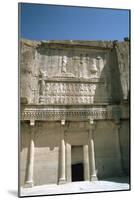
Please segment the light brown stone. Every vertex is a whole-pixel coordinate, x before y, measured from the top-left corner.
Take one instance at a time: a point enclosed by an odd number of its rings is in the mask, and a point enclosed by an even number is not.
[[[96,181],[104,178],[129,174],[129,80],[129,41],[120,42],[96,41],[39,41],[20,40],[20,85],[21,111],[20,116],[21,120],[20,125],[20,138],[21,142],[20,163],[20,185],[28,187],[47,184],[57,184],[71,182],[73,174],[72,165],[80,164],[83,175],[82,181]],[[31,134],[30,129],[34,129],[34,140]]]

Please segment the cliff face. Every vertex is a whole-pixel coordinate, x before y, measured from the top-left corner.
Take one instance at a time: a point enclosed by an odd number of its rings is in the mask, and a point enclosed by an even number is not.
[[[127,41],[113,43],[115,42],[91,41],[43,41],[41,42],[25,40],[20,40],[20,96],[27,99],[28,104],[76,104],[87,104],[107,102],[112,103],[119,103],[128,99],[129,87],[129,42]]]
[[[116,48],[115,46],[116,50],[118,63],[118,66],[120,74],[121,85],[123,93],[123,99],[126,100],[128,99],[129,93],[129,79],[130,63],[130,57],[129,46],[129,42],[127,41],[125,42],[117,43]]]
[[[21,178],[21,185],[24,185],[31,175],[32,184],[37,185],[52,184],[56,184],[60,182],[61,157],[60,154],[62,147],[64,154],[64,170],[67,183],[72,181],[72,165],[77,161],[83,163],[83,170],[87,169],[87,172],[83,171],[84,174],[90,174],[84,180],[92,180],[92,171],[96,172],[99,179],[109,177],[118,176],[123,168],[125,174],[129,175],[129,119],[129,103],[128,99],[129,87],[129,41],[120,42],[90,41],[44,41],[40,42],[25,40],[20,40],[20,47],[19,65],[20,73],[20,87],[21,109],[20,115],[21,147],[21,160],[20,164]],[[89,169],[93,159],[95,161],[94,170]],[[89,162],[89,168],[86,166]],[[73,150],[74,146],[77,149]],[[71,152],[77,152],[77,154]],[[91,151],[93,154],[91,157]]]

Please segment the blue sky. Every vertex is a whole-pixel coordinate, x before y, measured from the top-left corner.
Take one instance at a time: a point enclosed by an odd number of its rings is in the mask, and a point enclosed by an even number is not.
[[[33,4],[24,3],[20,4],[21,9],[20,10],[20,37],[28,39],[37,40],[118,40],[120,41],[124,39],[124,37],[129,37],[129,10],[102,9],[96,8],[89,8],[61,6],[48,5],[38,4]]]

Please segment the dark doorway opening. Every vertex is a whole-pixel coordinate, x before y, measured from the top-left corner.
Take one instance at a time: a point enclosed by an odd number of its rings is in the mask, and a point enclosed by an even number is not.
[[[75,181],[83,181],[84,180],[83,167],[83,163],[79,163],[77,164],[72,164],[72,179],[73,183]]]

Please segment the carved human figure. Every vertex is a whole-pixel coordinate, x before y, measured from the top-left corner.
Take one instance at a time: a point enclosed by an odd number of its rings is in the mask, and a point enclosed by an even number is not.
[[[48,82],[46,85],[46,91],[49,91],[50,89],[50,84]]]
[[[83,103],[83,97],[80,97],[79,101],[80,99],[80,103]]]
[[[91,84],[90,88],[92,96],[93,95],[95,94],[96,86],[95,84]]]
[[[85,84],[85,89],[84,87],[85,94],[88,94],[89,93],[89,89],[88,84]]]
[[[67,85],[67,89],[69,93],[71,90],[71,85],[70,83]]]
[[[62,102],[64,105],[65,101],[65,97],[63,97]]]
[[[74,98],[72,97],[70,97],[70,103],[73,104],[74,102]]]
[[[75,103],[78,104],[79,102],[79,100],[77,96],[75,99]]]
[[[56,83],[55,88],[55,89],[57,93],[61,93],[61,84],[60,83]]]
[[[79,73],[79,77],[82,78],[88,78],[89,77],[88,66],[88,62],[90,62],[86,59],[85,55],[81,54],[80,57],[80,63],[79,70],[80,68]]]
[[[39,94],[42,96],[44,92],[45,84],[44,78],[47,77],[47,72],[40,69],[39,72],[39,76],[41,79],[39,81]],[[34,83],[36,81],[33,80],[32,82]]]
[[[56,99],[56,104],[60,103],[59,102],[59,96],[57,96]]]
[[[69,105],[70,103],[70,98],[68,97],[66,97],[66,100]]]
[[[96,59],[94,58],[92,58],[91,62],[91,66],[90,71],[92,74],[96,74],[98,70],[96,64]]]
[[[62,59],[62,64],[61,71],[62,73],[66,73],[66,69],[67,61],[67,56],[63,56]]]
[[[70,84],[70,89],[73,94],[74,91],[74,84]]]
[[[54,88],[53,86],[53,90],[57,93],[58,93],[58,89],[59,87],[58,83],[55,83]]]
[[[80,91],[84,91],[84,85],[82,84],[80,84]]]
[[[97,56],[97,62],[99,75],[101,73],[104,67],[104,62],[102,58],[103,57]]]
[[[90,102],[92,105],[93,101],[93,96],[90,96]]]
[[[92,103],[90,101],[90,97],[87,97],[87,103],[91,104],[89,103]]]
[[[79,90],[79,84],[75,83],[74,91],[75,90],[78,94]]]

